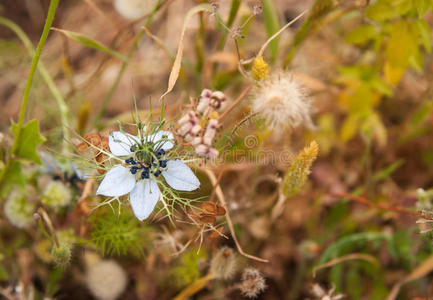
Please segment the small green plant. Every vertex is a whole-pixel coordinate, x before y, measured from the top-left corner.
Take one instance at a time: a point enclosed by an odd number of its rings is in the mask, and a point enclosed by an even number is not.
[[[129,253],[143,256],[148,239],[150,231],[148,227],[140,223],[127,212],[117,215],[108,210],[105,213],[102,208],[100,213],[91,218],[91,242],[93,242],[102,255],[125,255]]]

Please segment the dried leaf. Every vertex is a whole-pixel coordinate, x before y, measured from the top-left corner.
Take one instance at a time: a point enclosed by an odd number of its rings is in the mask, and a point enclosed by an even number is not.
[[[394,285],[394,286],[391,291],[391,292],[386,299],[389,300],[393,300],[397,297],[400,290],[401,286],[411,281],[422,278],[432,271],[433,271],[433,255],[432,255],[425,260],[408,275],[400,281]]]
[[[202,4],[196,6],[189,10],[185,18],[183,26],[179,43],[178,50],[176,56],[169,78],[167,91],[159,98],[161,99],[165,96],[172,91],[178,78],[181,67],[181,63],[182,59],[184,43],[184,37],[186,29],[186,26],[193,15],[198,13],[204,11],[212,12],[213,10],[212,6],[208,4]]]
[[[216,221],[216,217],[214,215],[210,214],[201,213],[199,219],[202,223],[214,223]]]

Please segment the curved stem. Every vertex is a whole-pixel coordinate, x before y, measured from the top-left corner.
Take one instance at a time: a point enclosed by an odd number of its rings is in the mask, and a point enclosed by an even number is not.
[[[220,121],[230,112],[241,102],[252,88],[253,87],[251,83],[250,85],[247,86],[247,87],[231,105],[231,106],[227,109],[220,115],[219,120]]]
[[[34,76],[40,57],[54,19],[55,14],[59,1],[60,0],[51,0],[47,16],[41,37],[35,52],[27,79],[27,80],[21,105],[17,125],[17,129],[13,144],[11,153],[14,154],[17,150],[19,143],[19,138],[21,134],[24,118],[27,106],[28,99]]]
[[[93,127],[98,127],[101,119],[104,113],[107,108],[110,101],[113,96],[128,65],[133,55],[138,47],[140,41],[146,32],[144,28],[142,27],[139,32],[132,45],[128,52],[126,59],[122,64],[120,69],[116,77],[99,110],[98,111],[93,123]],[[151,21],[154,15],[160,6],[159,0],[151,14],[147,18],[144,27],[147,27]]]
[[[236,235],[232,221],[227,208],[227,203],[226,203],[224,195],[221,188],[215,175],[211,170],[204,168],[204,172],[206,173],[210,180],[213,186],[216,186],[215,192],[221,204],[226,210],[226,215],[225,215],[230,232],[233,239],[235,243],[239,253],[244,256],[251,259],[262,262],[270,262],[266,259],[265,259],[248,254],[244,252],[236,236]]]
[[[63,148],[64,153],[69,144],[69,110],[67,106],[63,97],[60,92],[57,88],[52,78],[49,74],[44,64],[40,61],[37,67],[42,77],[55,99],[59,108],[62,126],[63,136],[64,141]],[[33,46],[30,40],[22,29],[15,23],[5,18],[0,17],[0,23],[7,27],[14,32],[23,43],[32,58],[35,54]]]

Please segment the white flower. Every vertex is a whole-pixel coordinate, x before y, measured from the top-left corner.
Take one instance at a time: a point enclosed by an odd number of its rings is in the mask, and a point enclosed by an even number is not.
[[[129,199],[135,216],[141,221],[147,218],[153,210],[159,199],[161,194],[157,183],[162,181],[158,178],[161,174],[169,186],[174,189],[182,191],[191,191],[196,189],[200,186],[200,182],[188,166],[180,160],[167,160],[166,152],[174,147],[172,132],[163,131],[141,138],[117,131],[111,134],[109,138],[109,147],[112,154],[119,157],[130,157],[125,160],[126,166],[120,164],[115,166],[107,172],[97,191],[97,194],[114,197],[121,196],[129,193]]]

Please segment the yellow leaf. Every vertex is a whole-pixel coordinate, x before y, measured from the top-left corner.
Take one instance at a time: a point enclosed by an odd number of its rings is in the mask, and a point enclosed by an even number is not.
[[[400,81],[404,73],[405,69],[405,68],[400,67],[396,66],[392,66],[389,62],[386,62],[384,67],[384,71],[386,82],[391,85],[397,85]]]

